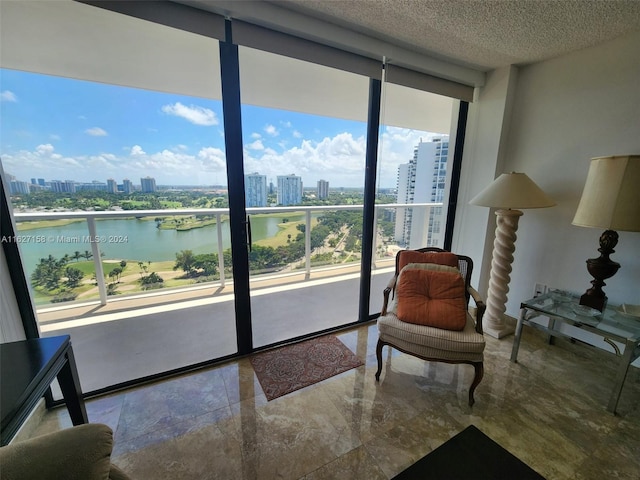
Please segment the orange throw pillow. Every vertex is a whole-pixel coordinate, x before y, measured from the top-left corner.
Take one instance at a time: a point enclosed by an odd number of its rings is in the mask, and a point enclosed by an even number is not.
[[[397,316],[400,320],[410,323],[424,325],[447,330],[463,330],[466,324],[467,317],[464,279],[458,273],[408,269],[403,272],[397,287]]]
[[[400,256],[399,260],[398,271],[401,271],[403,267],[410,263],[430,263],[450,266],[458,268],[458,259],[455,254],[448,252],[420,252],[412,250],[404,250],[398,253]]]

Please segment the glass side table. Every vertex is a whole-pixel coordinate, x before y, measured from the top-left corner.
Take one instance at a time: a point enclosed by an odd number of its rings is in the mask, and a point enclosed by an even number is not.
[[[558,322],[571,325],[601,337],[605,342],[612,346],[619,361],[613,390],[610,397],[607,410],[615,415],[617,406],[627,373],[630,364],[640,356],[640,319],[619,313],[614,307],[608,305],[604,312],[593,311],[578,304],[579,298],[566,293],[553,291],[521,303],[521,312],[517,323],[510,361],[516,363],[524,324],[549,334],[549,343],[553,344],[554,337],[561,337],[572,339],[572,337],[557,329]],[[547,326],[531,321],[534,317],[548,317],[549,321]]]

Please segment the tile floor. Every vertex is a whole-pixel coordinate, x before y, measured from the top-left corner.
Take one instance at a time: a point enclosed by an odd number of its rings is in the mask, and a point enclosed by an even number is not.
[[[338,334],[343,342],[365,361],[365,365],[267,403],[247,358],[206,370],[89,401],[86,406],[91,421],[108,424],[116,433],[112,461],[137,480],[162,479],[389,479],[472,423],[548,479],[640,479],[640,369],[631,367],[616,416],[605,410],[614,376],[615,358],[592,347],[558,340],[556,346],[548,346],[541,333],[525,329],[517,365],[509,362],[513,337],[497,340],[487,336],[484,379],[476,391],[476,403],[472,409],[467,404],[467,393],[473,374],[472,366],[429,363],[384,348],[385,365],[380,384],[374,380],[377,331],[375,323]],[[49,411],[36,431],[36,435],[70,426],[65,408]]]

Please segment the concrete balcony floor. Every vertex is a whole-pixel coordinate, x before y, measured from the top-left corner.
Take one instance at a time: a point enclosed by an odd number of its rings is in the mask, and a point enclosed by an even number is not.
[[[91,303],[39,309],[38,318],[42,336],[69,334],[73,345],[83,391],[90,392],[109,386],[234,354],[237,350],[233,289],[233,281],[227,281],[226,286],[208,286],[154,292],[146,295],[110,299],[106,305]],[[251,279],[251,305],[254,348],[355,322],[358,316],[360,265],[344,268],[329,268],[314,270],[308,280],[303,273],[256,276]],[[393,262],[388,262],[372,271],[370,313],[379,312],[382,305],[382,292],[394,272]]]

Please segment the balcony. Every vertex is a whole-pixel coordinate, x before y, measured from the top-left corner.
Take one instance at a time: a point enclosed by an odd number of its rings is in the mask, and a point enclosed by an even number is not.
[[[74,301],[51,303],[33,287],[40,330],[43,336],[70,334],[77,356],[83,390],[88,392],[177,369],[237,354],[235,311],[232,274],[229,263],[227,209],[181,209],[90,212],[15,213],[22,239],[42,237],[39,249],[46,258],[48,248],[58,248],[56,257],[62,255],[61,241],[69,251],[66,265],[86,270]],[[285,220],[304,226],[303,231],[304,256],[284,266],[251,264],[250,280],[253,345],[257,348],[340,327],[357,321],[360,290],[360,247],[347,252],[348,235],[343,225],[338,235],[325,238],[321,246],[312,240],[312,232],[320,216],[328,212],[361,211],[362,205],[248,208],[256,231],[261,218],[276,218],[280,229]],[[212,241],[204,248],[217,254],[215,275],[187,275],[181,269],[173,270],[174,259],[146,261],[157,240],[167,233],[158,226],[159,218],[193,218],[197,215],[211,224],[196,230]],[[382,301],[382,292],[394,269],[395,253],[400,247],[379,228],[382,211],[408,206],[404,204],[376,204],[376,224],[369,313],[379,312]],[[165,270],[156,272],[164,278],[164,287],[143,290],[140,279],[162,265]],[[21,247],[29,279],[33,270],[33,243],[23,242]],[[47,230],[24,230],[25,222],[49,222],[73,222]],[[142,243],[142,249],[136,258],[126,254],[124,239]],[[411,204],[428,218],[431,207],[442,204]],[[256,240],[256,245],[273,243],[273,233],[269,231]],[[120,277],[107,271],[123,260],[127,263]],[[169,234],[198,241],[187,229]],[[181,250],[202,248],[185,240],[179,243]],[[157,231],[157,238],[133,238],[143,232]],[[142,225],[143,230],[114,229],[118,225]],[[74,250],[88,255],[83,263],[72,254]],[[207,281],[198,283],[202,276]]]

